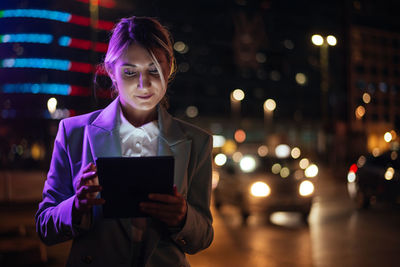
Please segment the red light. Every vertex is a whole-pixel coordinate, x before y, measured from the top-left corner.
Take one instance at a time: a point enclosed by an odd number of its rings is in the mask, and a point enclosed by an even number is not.
[[[114,27],[114,23],[109,21],[99,20],[98,19],[98,23],[97,28],[103,30],[107,30],[107,31],[112,29]]]
[[[71,15],[71,17],[69,21],[71,23],[84,26],[89,26],[90,24],[90,18],[76,15]]]
[[[87,50],[91,48],[91,41],[80,39],[71,38],[71,42],[69,46],[70,47],[76,48],[83,49]]]
[[[71,90],[70,95],[73,96],[87,96],[91,95],[91,91],[90,88],[86,87],[78,86],[73,85],[72,87],[71,85]]]
[[[91,64],[85,63],[75,62],[71,62],[71,65],[69,70],[72,71],[87,73],[90,73],[92,70],[93,69]]]
[[[107,8],[111,8],[115,7],[116,4],[114,0],[99,0],[101,1],[96,1],[98,2],[97,5],[102,6]],[[77,1],[85,3],[89,3],[91,1],[89,0],[77,0]]]
[[[69,48],[70,47],[81,49],[90,50],[92,47],[92,42],[88,40],[81,39],[71,38],[71,43],[69,44]],[[108,44],[106,43],[96,43],[94,49],[95,51],[100,52],[106,52],[108,48]]]
[[[95,51],[100,52],[106,52],[108,48],[108,44],[106,43],[96,43],[95,46]]]
[[[358,168],[356,164],[352,164],[349,170],[349,172],[351,172],[356,173],[358,169]]]
[[[77,114],[76,110],[70,109],[69,112],[69,117],[72,117],[77,115]]]

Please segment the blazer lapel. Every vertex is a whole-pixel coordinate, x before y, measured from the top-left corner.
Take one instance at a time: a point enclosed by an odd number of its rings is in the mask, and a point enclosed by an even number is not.
[[[113,102],[109,104],[89,126],[88,124],[87,133],[93,158],[95,160],[100,157],[121,157],[122,155],[119,134],[120,117],[119,116],[120,109],[119,98],[116,98]],[[132,237],[132,227],[129,219],[117,219],[123,229],[130,240]],[[93,209],[94,216],[99,218],[99,219],[103,217],[102,212],[102,208],[96,205]]]
[[[187,181],[187,172],[189,160],[191,149],[191,141],[185,134],[182,130],[180,126],[172,117],[163,107],[159,106],[158,109],[158,114],[160,133],[158,144],[158,155],[162,156],[165,155],[170,155],[174,156],[175,163],[174,166],[174,182],[176,185],[178,190],[181,194],[185,195],[187,191],[187,184],[184,182]]]
[[[121,156],[121,147],[119,137],[119,127],[120,123],[119,112],[120,112],[119,99],[117,98],[99,114],[97,118],[89,125],[88,124],[87,132],[89,139],[92,154],[94,160],[100,157],[116,157]]]

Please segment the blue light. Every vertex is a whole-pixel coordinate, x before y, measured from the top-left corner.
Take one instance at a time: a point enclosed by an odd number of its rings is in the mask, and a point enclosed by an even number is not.
[[[60,46],[69,46],[71,42],[71,38],[67,36],[63,36],[59,38],[59,42],[58,40]]]
[[[0,17],[6,18],[19,17],[23,17],[38,18],[54,20],[58,21],[67,22],[70,20],[72,14],[64,12],[47,10],[29,9],[15,9],[13,10],[2,10],[2,16]]]
[[[1,61],[0,62],[0,67],[7,68],[32,68],[51,69],[67,71],[70,67],[71,65],[71,61],[67,60],[54,59],[36,58],[8,58],[10,59],[5,59]]]
[[[0,37],[0,42],[7,43],[20,43],[24,42],[31,43],[39,43],[48,44],[52,42],[53,38],[53,36],[49,34],[4,34],[1,39]]]
[[[47,83],[37,84],[26,83],[24,84],[5,84],[2,86],[0,91],[3,93],[24,93],[43,94],[64,95],[68,95],[71,91],[71,86],[67,84],[45,84]]]

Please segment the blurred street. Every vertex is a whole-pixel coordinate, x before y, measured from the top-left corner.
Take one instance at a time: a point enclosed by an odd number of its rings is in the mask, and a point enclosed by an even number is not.
[[[268,267],[338,267],[400,266],[400,22],[399,18],[400,1],[376,1],[362,0],[340,1],[229,0],[195,1],[75,0],[57,1],[1,0],[0,5],[0,266],[32,266],[53,267],[64,266],[71,246],[71,241],[48,247],[40,241],[35,229],[34,215],[42,198],[42,189],[53,155],[54,142],[59,129],[60,121],[108,107],[117,94],[124,100],[125,83],[118,83],[115,74],[127,75],[132,71],[115,72],[117,63],[138,43],[151,52],[152,64],[158,68],[147,73],[158,80],[143,87],[142,71],[135,62],[124,62],[139,70],[126,77],[134,88],[146,87],[150,95],[127,94],[127,98],[153,101],[153,88],[160,80],[164,99],[158,104],[169,106],[168,111],[173,117],[205,130],[212,135],[213,195],[211,199],[215,236],[211,247],[187,258],[193,267],[238,267],[245,266]],[[130,33],[129,42],[117,49],[112,34],[122,17],[134,21],[128,31],[136,30],[141,16],[155,18],[171,33],[170,40],[150,49]],[[65,149],[71,170],[78,170],[83,162],[100,157],[94,148],[98,144],[105,152],[114,150],[106,142],[75,138],[76,129],[65,126]],[[191,155],[186,166],[195,173],[203,162],[190,147]],[[125,109],[120,99],[120,113],[129,119],[136,108]],[[146,111],[153,120],[157,109],[155,101]],[[193,175],[186,174],[184,188],[191,189]],[[158,126],[161,136],[171,129],[160,122]],[[276,212],[266,215],[277,208],[303,212]],[[187,138],[197,144],[194,135],[184,132]],[[158,35],[143,34],[143,38],[156,37],[161,40]],[[392,204],[377,202],[382,199],[389,200]],[[258,208],[266,213],[251,213]],[[134,140],[138,149],[146,149]],[[77,152],[89,148],[88,154]],[[89,126],[83,131],[90,136]],[[139,77],[141,82],[132,82]],[[162,55],[165,49],[166,61]]]
[[[316,267],[345,266],[363,267],[374,266],[398,266],[398,256],[400,252],[400,227],[400,211],[398,207],[381,204],[374,205],[370,211],[355,211],[354,207],[347,194],[344,177],[338,177],[343,174],[335,170],[321,167],[320,179],[317,184],[317,196],[313,205],[308,224],[303,223],[298,213],[273,213],[270,222],[262,214],[249,216],[248,225],[242,225],[241,219],[235,207],[231,206],[224,206],[219,213],[213,210],[214,218],[215,238],[210,248],[198,254],[188,256],[193,267],[257,266],[261,267],[286,266],[312,266]],[[50,247],[46,247],[39,242],[34,229],[34,215],[37,203],[11,204],[1,203],[0,208],[0,266],[63,266],[69,250],[70,242]],[[41,189],[32,187],[32,191]],[[41,263],[42,259],[48,262]]]

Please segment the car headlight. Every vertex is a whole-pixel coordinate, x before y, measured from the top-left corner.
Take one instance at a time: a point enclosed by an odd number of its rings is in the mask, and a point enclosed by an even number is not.
[[[307,196],[311,195],[314,191],[314,187],[313,183],[307,180],[302,182],[301,181],[299,188],[299,194],[302,196]]]
[[[350,171],[349,173],[348,171],[347,179],[348,183],[352,183],[355,182],[356,178],[356,174],[352,171]]]
[[[254,157],[248,155],[243,157],[242,158],[239,164],[240,168],[243,172],[248,173],[254,171],[256,167],[257,162],[256,161]]]
[[[250,190],[251,195],[257,197],[266,197],[270,195],[271,191],[270,187],[265,183],[260,181],[252,184]]]

